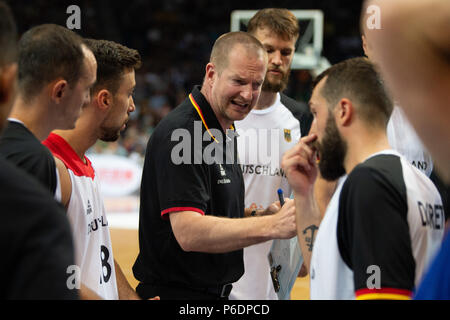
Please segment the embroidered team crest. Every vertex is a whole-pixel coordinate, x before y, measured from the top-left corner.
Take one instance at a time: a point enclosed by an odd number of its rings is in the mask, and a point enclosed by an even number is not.
[[[284,137],[287,142],[291,142],[292,140],[291,134],[291,130],[289,129],[284,129]]]

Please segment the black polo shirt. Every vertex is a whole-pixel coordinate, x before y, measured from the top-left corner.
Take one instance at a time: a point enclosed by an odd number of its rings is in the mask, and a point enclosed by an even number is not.
[[[141,185],[139,233],[140,251],[133,268],[134,276],[142,283],[194,288],[212,287],[237,281],[244,273],[243,250],[220,254],[183,251],[174,236],[168,216],[171,212],[182,211],[194,211],[201,214],[232,218],[242,218],[244,213],[244,184],[241,169],[236,158],[237,152],[235,132],[230,130],[227,137],[209,104],[200,91],[200,87],[194,87],[190,96],[159,123],[148,142]]]

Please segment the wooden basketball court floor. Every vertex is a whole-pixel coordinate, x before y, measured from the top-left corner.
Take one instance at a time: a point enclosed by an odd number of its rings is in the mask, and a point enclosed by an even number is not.
[[[135,288],[138,283],[134,277],[132,271],[132,267],[139,251],[138,238],[138,230],[134,229],[124,229],[115,227],[111,227],[110,230],[112,241],[114,257],[119,264],[122,270],[132,287]],[[297,278],[290,296],[292,300],[309,300],[309,277],[305,277],[303,278]]]

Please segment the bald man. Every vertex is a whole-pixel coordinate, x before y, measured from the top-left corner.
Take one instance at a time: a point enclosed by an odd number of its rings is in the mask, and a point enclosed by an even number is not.
[[[141,188],[140,223],[140,252],[133,268],[135,277],[140,281],[137,292],[143,299],[157,295],[164,299],[203,299],[214,300],[227,299],[233,285],[244,273],[243,248],[258,243],[277,238],[292,238],[295,234],[295,222],[293,200],[287,200],[281,211],[274,203],[268,209],[278,213],[261,217],[244,217],[244,182],[236,154],[236,137],[233,122],[244,119],[257,102],[267,69],[267,54],[258,39],[244,32],[232,32],[222,36],[215,42],[202,86],[196,86],[185,101],[158,124],[148,143]]]

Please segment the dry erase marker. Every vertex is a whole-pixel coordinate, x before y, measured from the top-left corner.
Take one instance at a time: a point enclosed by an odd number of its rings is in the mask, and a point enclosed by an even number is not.
[[[280,187],[280,189],[277,190],[279,191],[277,191],[280,203],[281,208],[283,206],[285,202],[284,199],[283,191]]]

